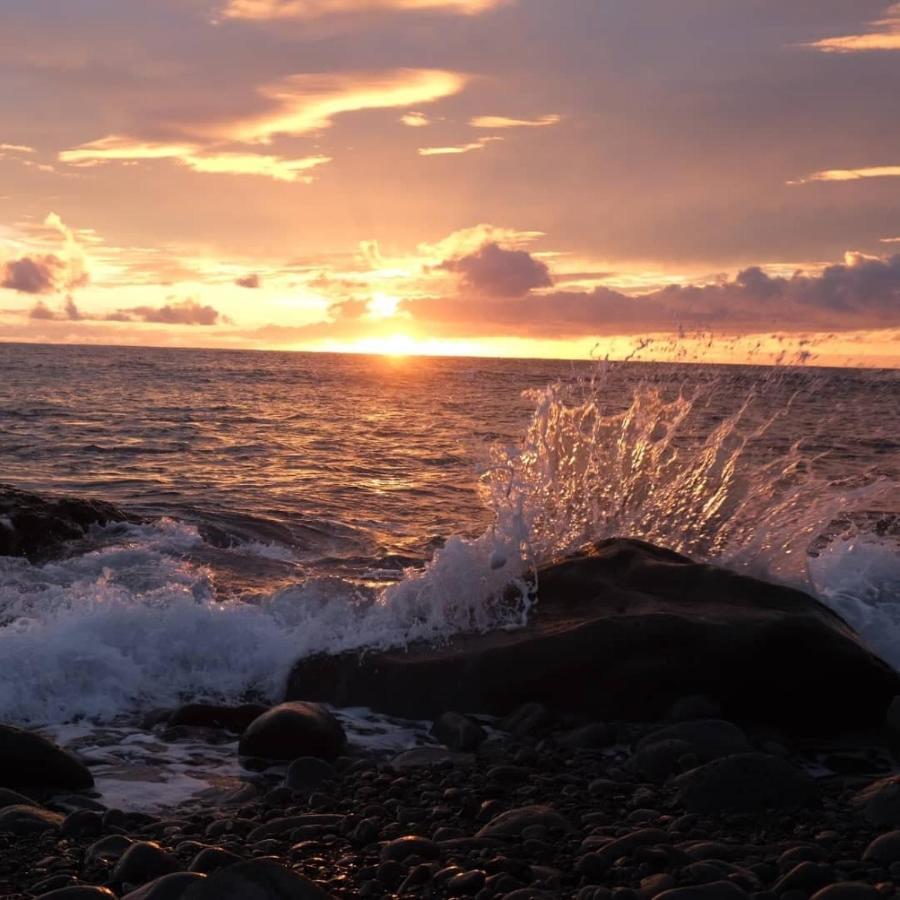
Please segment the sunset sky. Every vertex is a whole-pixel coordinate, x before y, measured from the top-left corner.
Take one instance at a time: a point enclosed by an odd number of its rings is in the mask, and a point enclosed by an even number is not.
[[[824,364],[900,365],[900,5],[873,0],[3,0],[0,12],[0,340],[561,357],[624,356],[651,339],[645,358],[678,352],[712,359],[767,361],[780,351],[810,350]]]

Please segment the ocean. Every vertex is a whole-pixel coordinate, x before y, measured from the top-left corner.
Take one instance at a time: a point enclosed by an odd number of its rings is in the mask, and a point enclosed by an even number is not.
[[[709,561],[802,587],[839,612],[882,657],[900,668],[900,371],[402,357],[0,344],[0,481],[33,491],[63,493],[109,500],[146,521],[95,529],[62,559],[40,564],[0,556],[0,722],[37,727],[92,757],[105,803],[159,807],[235,784],[243,777],[230,744],[165,743],[141,724],[149,712],[187,700],[277,699],[291,662],[308,653],[442,639],[455,631],[520,627],[539,598],[532,572],[593,538],[637,536]],[[427,739],[423,723],[399,723],[358,710],[342,713],[352,736],[373,746],[398,749]],[[513,589],[517,602],[497,603]]]

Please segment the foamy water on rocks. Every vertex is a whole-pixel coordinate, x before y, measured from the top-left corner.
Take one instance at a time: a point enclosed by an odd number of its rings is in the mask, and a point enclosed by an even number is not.
[[[187,351],[4,346],[0,348],[0,480],[29,490],[67,492],[111,501],[148,521],[95,529],[64,558],[39,564],[0,556],[0,721],[39,727],[91,758],[104,802],[121,807],[162,807],[208,791],[226,792],[246,778],[229,743],[169,742],[136,724],[150,711],[187,701],[277,700],[292,662],[313,652],[402,645],[465,631],[520,627],[539,598],[537,567],[593,540],[620,535],[644,538],[692,556],[805,588],[840,613],[885,660],[900,668],[900,564],[897,557],[899,372],[626,364],[608,365],[487,360],[411,359]],[[353,743],[389,752],[429,741],[424,723],[401,723],[357,710],[343,713]]]

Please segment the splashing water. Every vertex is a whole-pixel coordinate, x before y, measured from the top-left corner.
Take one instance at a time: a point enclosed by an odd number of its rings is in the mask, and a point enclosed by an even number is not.
[[[757,382],[717,376],[688,391],[663,377],[626,394],[612,389],[604,371],[591,380],[557,384],[529,394],[536,410],[520,443],[492,448],[480,484],[494,523],[480,537],[451,537],[424,568],[406,570],[402,579],[385,587],[319,576],[252,598],[217,596],[214,571],[196,561],[205,546],[196,529],[169,520],[121,529],[103,546],[62,561],[35,567],[22,560],[0,559],[0,659],[7,674],[0,688],[0,720],[45,723],[84,717],[97,720],[189,698],[231,701],[251,694],[276,698],[290,666],[298,657],[316,652],[403,645],[416,640],[440,640],[456,632],[520,627],[539,598],[534,589],[536,568],[593,540],[616,536],[640,537],[695,557],[806,587],[832,606],[893,664],[900,667],[900,579],[892,514],[898,507],[896,461],[886,453],[884,465],[849,466],[837,434],[878,436],[851,399],[836,397],[820,402],[829,380],[815,374],[784,371]],[[290,565],[293,555],[288,548],[250,543],[235,551]],[[898,380],[886,377],[883,388],[894,390]]]

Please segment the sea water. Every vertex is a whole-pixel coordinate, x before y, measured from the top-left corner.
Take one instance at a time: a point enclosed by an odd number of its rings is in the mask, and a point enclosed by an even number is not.
[[[883,658],[900,669],[900,568],[897,513],[900,508],[900,372],[891,371],[376,357],[280,353],[0,345],[0,481],[40,492],[64,492],[112,501],[147,521],[95,529],[63,559],[41,564],[0,556],[0,721],[41,728],[92,757],[107,803],[163,805],[242,777],[232,745],[169,744],[136,725],[148,711],[188,700],[277,700],[292,662],[306,654],[440,639],[459,631],[522,627],[539,596],[539,566],[604,536],[636,536],[706,560],[807,589],[841,614]],[[356,743],[393,751],[427,740],[424,724],[389,721],[359,709],[343,716]]]

